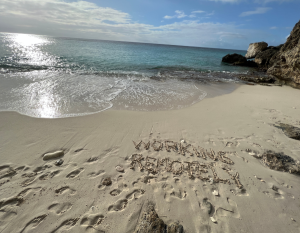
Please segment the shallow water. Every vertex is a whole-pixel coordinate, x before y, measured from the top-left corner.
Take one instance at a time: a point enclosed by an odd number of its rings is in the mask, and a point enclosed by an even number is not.
[[[133,43],[63,38],[35,35],[0,33],[0,111],[16,111],[30,116],[50,118],[74,116],[102,111],[110,108],[148,111],[153,110],[165,110],[182,108],[198,102],[204,98],[210,96],[227,93],[235,89],[239,81],[233,75],[237,73],[246,73],[252,70],[251,68],[231,66],[221,63],[221,58],[229,53],[236,53],[245,54],[246,51],[188,47]]]

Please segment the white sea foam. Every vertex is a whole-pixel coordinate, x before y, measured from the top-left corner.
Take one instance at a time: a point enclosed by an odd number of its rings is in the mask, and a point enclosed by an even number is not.
[[[202,100],[208,94],[193,83],[174,79],[154,80],[144,75],[138,74],[115,75],[97,74],[70,74],[63,72],[52,72],[36,71],[30,72],[1,75],[1,79],[6,81],[0,95],[0,110],[5,111],[16,111],[33,117],[50,118],[55,118],[84,115],[106,110],[112,107],[119,109],[141,110],[146,111],[175,109],[185,107]]]

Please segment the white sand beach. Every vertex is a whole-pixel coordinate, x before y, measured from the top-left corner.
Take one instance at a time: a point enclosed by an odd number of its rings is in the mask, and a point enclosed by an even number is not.
[[[153,203],[158,216],[166,223],[179,222],[187,233],[222,233],[263,232],[267,233],[300,232],[300,222],[299,201],[300,195],[299,176],[285,172],[271,170],[252,155],[262,154],[266,150],[282,152],[296,160],[300,160],[300,141],[288,138],[281,129],[274,127],[275,122],[287,123],[300,127],[300,91],[287,86],[280,87],[256,86],[242,85],[230,94],[208,98],[187,108],[178,110],[145,112],[117,110],[109,110],[91,115],[71,118],[51,119],[32,118],[13,112],[0,112],[0,233],[29,232],[84,232],[127,233],[135,231],[142,209],[149,203]],[[55,163],[59,158],[44,160],[43,154],[63,150],[63,164],[57,167]],[[165,141],[173,141],[184,147],[191,143],[186,152],[179,153],[171,148],[166,148]],[[210,152],[214,150],[216,157],[221,150],[226,157],[213,160],[208,155],[205,160],[200,152],[201,147]],[[189,165],[202,168],[201,179],[192,177],[191,170],[187,170]],[[151,144],[147,151],[142,143],[135,148],[133,141],[137,144],[141,141]],[[111,184],[103,182],[107,178],[111,178]],[[137,160],[140,154],[144,160]],[[192,148],[197,148],[198,155]],[[167,142],[169,146],[174,144]]]

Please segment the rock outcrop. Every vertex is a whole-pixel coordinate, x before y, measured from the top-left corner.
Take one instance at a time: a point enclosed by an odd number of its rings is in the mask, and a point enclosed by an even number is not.
[[[279,126],[274,125],[283,130],[284,134],[288,137],[296,140],[300,140],[300,128],[287,124],[281,123],[279,123]]]
[[[239,54],[233,53],[235,54],[229,54],[225,56],[222,58],[222,62],[231,63],[240,62],[238,63],[243,63],[247,62],[247,59],[243,56]]]
[[[300,88],[300,20],[295,26],[289,36],[285,44],[281,48],[278,53],[273,56],[270,62],[273,64],[268,70],[267,73],[274,76],[279,79],[286,81],[286,83],[295,87]]]
[[[250,59],[255,57],[258,53],[262,51],[269,46],[268,45],[266,42],[258,42],[256,43],[252,43],[250,44],[246,54],[245,57],[246,59]]]
[[[257,67],[257,64],[253,61],[249,60],[251,61],[246,60],[246,62],[234,62],[233,65],[240,66],[255,67]]]
[[[255,58],[254,62],[261,68],[267,69],[273,65],[273,62],[272,57],[279,52],[280,48],[284,45],[281,45],[276,47],[272,46],[267,47],[266,49],[258,53],[255,57]]]
[[[296,161],[291,157],[281,152],[282,153],[275,152],[270,150],[266,150],[262,155],[254,153],[254,157],[261,160],[262,164],[273,170],[285,172],[288,172],[292,174],[300,175],[300,166],[299,161]]]
[[[244,66],[253,67],[257,67],[257,65],[256,63],[252,61],[248,61],[245,57],[239,54],[233,53],[235,54],[228,54],[222,58],[222,62],[224,62],[232,64],[238,66]]]
[[[270,77],[266,76],[262,76],[248,75],[244,74],[246,75],[240,76],[238,78],[244,81],[249,82],[261,84],[262,83],[266,84],[266,83],[270,84],[274,84],[276,80],[275,78]]]
[[[177,223],[173,223],[167,226],[162,219],[160,219],[155,210],[153,205],[149,204],[144,212],[141,216],[138,224],[136,229],[133,233],[183,233],[183,226]]]

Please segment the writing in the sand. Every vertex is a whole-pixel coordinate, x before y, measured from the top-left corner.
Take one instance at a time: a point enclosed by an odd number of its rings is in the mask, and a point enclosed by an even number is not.
[[[131,157],[131,169],[135,169],[137,166],[141,171],[145,170],[153,174],[156,174],[162,171],[172,172],[175,175],[182,175],[185,171],[191,180],[197,178],[203,181],[207,181],[216,183],[220,183],[231,184],[230,179],[223,179],[219,177],[215,170],[216,164],[219,160],[225,166],[221,166],[224,171],[226,172],[239,188],[243,187],[239,179],[239,172],[233,172],[231,168],[227,165],[234,165],[234,163],[231,159],[226,156],[226,154],[236,152],[228,152],[220,151],[216,153],[211,149],[208,151],[201,147],[196,148],[195,146],[182,142],[179,143],[171,141],[165,141],[163,142],[154,140],[153,143],[140,141],[139,143],[133,142],[136,149],[139,150],[143,144],[144,149],[148,150],[151,146],[156,151],[161,151],[165,147],[166,151],[169,152],[173,151],[182,155],[186,155],[195,156],[205,160],[209,159],[214,161],[212,162],[205,163],[197,161],[190,162],[186,161],[172,160],[168,158],[164,158],[160,159],[147,156],[145,157],[141,154],[133,154]],[[191,147],[193,150],[189,150]]]

